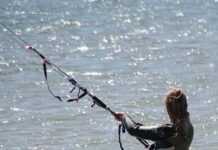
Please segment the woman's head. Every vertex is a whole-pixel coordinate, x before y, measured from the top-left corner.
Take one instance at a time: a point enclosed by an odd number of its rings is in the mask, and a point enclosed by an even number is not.
[[[167,111],[171,121],[174,123],[177,123],[175,122],[180,121],[188,117],[189,115],[189,114],[187,110],[187,102],[186,95],[179,89],[173,88],[175,89],[170,90],[166,96],[165,103]]]

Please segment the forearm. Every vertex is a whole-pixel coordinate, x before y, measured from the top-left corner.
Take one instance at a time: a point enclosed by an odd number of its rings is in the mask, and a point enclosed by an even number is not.
[[[166,126],[152,127],[148,127],[141,125],[137,125],[134,120],[132,120],[129,116],[125,116],[122,122],[124,126],[130,135],[141,138],[146,139],[148,139],[154,141],[162,140],[168,137],[173,135],[174,131],[173,133],[174,130],[172,126]]]

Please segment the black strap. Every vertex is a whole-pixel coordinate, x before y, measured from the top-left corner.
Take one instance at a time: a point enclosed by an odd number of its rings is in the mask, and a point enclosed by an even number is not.
[[[121,132],[124,133],[125,133],[125,129],[126,130],[124,125],[123,124],[122,122],[118,127],[118,134],[120,149],[123,150],[124,150],[122,143],[121,136]],[[148,140],[146,140],[142,138],[136,137],[136,139],[146,148],[144,149],[149,149],[150,145],[147,141]],[[135,126],[140,126],[143,124],[139,123],[136,123],[135,121],[133,122],[137,125]]]
[[[46,66],[47,62],[45,59],[43,62],[43,70],[46,83],[49,93],[54,97],[60,101],[63,101],[61,97],[57,95],[55,95],[53,91],[51,89],[48,81],[47,68],[47,64]]]
[[[136,137],[138,138],[136,138],[143,146],[144,144],[144,146],[146,149],[150,147],[150,144],[144,139]]]
[[[124,150],[122,143],[121,136],[121,131],[125,132],[125,131],[122,124],[119,124],[118,129],[118,136],[120,148],[122,150]]]

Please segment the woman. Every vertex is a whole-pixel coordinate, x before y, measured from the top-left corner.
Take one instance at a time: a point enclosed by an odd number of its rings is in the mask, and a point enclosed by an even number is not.
[[[121,112],[116,113],[115,118],[117,120],[121,122],[126,129],[130,135],[134,136],[137,138],[145,139],[153,141],[154,143],[150,145],[149,150],[162,150],[160,149],[169,150],[189,150],[193,137],[193,127],[190,121],[189,114],[187,110],[187,102],[186,95],[179,89],[172,89],[167,95],[165,100],[165,104],[171,123],[158,126],[159,127],[148,127],[141,125],[140,126],[133,121],[130,117],[125,114]]]

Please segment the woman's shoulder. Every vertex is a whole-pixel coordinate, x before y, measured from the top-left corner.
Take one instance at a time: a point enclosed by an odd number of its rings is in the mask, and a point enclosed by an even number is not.
[[[176,128],[174,124],[170,124],[168,123],[166,124],[162,124],[157,127],[157,132],[158,130],[159,134],[163,134],[166,136],[164,137],[169,137],[177,135],[176,134]]]
[[[187,149],[190,145],[192,141],[194,133],[194,129],[190,121],[189,120],[185,120],[180,123],[180,124],[175,127],[176,129],[176,136],[171,137],[167,140],[171,143],[177,147],[177,149]]]

